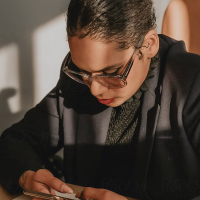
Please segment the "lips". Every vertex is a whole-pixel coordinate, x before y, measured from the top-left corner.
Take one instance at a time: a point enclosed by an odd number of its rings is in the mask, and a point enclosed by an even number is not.
[[[100,103],[108,105],[109,104],[111,103],[116,99],[114,98],[110,99],[98,99],[98,100]]]

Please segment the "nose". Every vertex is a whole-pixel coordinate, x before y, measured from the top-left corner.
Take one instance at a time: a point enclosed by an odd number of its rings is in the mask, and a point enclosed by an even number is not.
[[[96,97],[100,96],[108,90],[108,88],[104,86],[99,83],[94,79],[93,79],[90,86],[90,90],[92,94]]]

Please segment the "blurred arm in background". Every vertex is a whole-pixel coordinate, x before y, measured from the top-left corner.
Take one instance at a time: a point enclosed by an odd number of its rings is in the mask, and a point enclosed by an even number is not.
[[[172,0],[168,6],[164,15],[162,27],[162,33],[177,40],[182,40],[185,42],[187,51],[191,52],[192,53],[200,54],[200,14],[199,10],[200,6],[200,1],[198,0]]]
[[[189,16],[186,4],[185,3],[183,0],[172,0],[168,6],[165,12],[163,20],[162,29],[162,34],[164,34],[168,36],[177,40],[182,40],[185,42],[187,51],[189,51],[190,47],[190,30],[189,32],[190,27],[189,20]]]

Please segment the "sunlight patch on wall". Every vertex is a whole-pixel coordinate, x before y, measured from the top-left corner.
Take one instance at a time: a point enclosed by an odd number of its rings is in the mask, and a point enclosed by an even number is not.
[[[159,34],[161,33],[162,23],[163,18],[164,14],[165,11],[167,7],[171,0],[153,0],[154,4],[154,7],[156,11],[156,13],[157,21],[156,19],[157,27],[156,29]]]
[[[37,104],[50,90],[54,88],[59,78],[61,64],[65,56],[69,50],[68,44],[66,40],[67,36],[66,31],[66,26],[65,17],[63,13],[62,15],[36,29],[33,35],[33,54],[34,86],[34,104]]]
[[[16,113],[20,111],[21,109],[21,102],[20,95],[19,90],[20,92],[19,72],[19,52],[17,44],[13,43],[12,43],[0,49],[0,97],[1,103],[6,104],[4,105],[9,107],[11,113]]]

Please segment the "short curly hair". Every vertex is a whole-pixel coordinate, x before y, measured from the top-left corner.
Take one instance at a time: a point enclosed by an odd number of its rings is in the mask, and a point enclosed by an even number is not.
[[[104,42],[108,43],[114,41],[116,42],[119,50],[127,49],[133,45],[136,49],[140,40],[151,30],[156,28],[156,21],[155,12],[152,0],[71,0],[68,10],[67,17],[67,30],[68,38],[75,36],[78,36],[79,38],[83,38],[89,35],[93,39]]]

